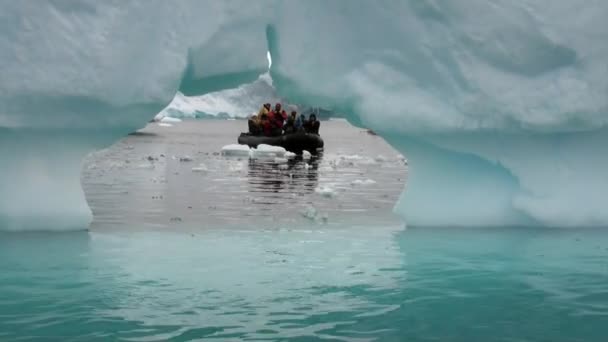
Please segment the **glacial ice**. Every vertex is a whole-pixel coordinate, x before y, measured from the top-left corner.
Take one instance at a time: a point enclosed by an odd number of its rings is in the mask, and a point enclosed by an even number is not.
[[[264,144],[261,144],[256,147],[251,149],[251,158],[258,159],[266,159],[283,158],[287,151],[283,147]]]
[[[222,113],[226,113],[232,117],[244,118],[258,112],[262,103],[271,102],[269,103],[283,102],[285,101],[277,96],[276,91],[272,85],[272,79],[268,73],[263,73],[258,79],[251,83],[247,83],[233,89],[228,89],[199,96],[186,96],[179,91],[170,104],[158,114],[163,117],[170,117],[189,118],[211,116],[217,116]]]
[[[608,142],[608,43],[608,2],[597,0],[581,2],[506,0],[366,2],[290,1],[140,1],[120,2],[78,1],[4,2],[0,17],[0,134],[0,228],[5,229],[86,229],[91,218],[79,181],[80,162],[87,153],[103,147],[142,126],[169,103],[178,90],[185,95],[203,95],[253,82],[268,69],[266,52],[272,53],[271,77],[279,96],[296,103],[313,103],[347,115],[351,122],[375,130],[408,158],[409,169],[406,190],[396,208],[410,225],[496,225],[608,226],[608,175],[608,155],[603,151]]]
[[[336,192],[331,186],[327,185],[322,185],[324,186],[319,186],[315,188],[315,192],[320,195],[324,197],[331,198],[336,196]]]
[[[230,144],[222,147],[221,151],[222,155],[228,156],[243,157],[249,157],[251,153],[251,149],[247,145],[235,144]]]

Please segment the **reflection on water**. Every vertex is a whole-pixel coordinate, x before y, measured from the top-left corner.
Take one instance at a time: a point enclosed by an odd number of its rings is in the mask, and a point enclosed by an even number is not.
[[[287,163],[278,163],[271,159],[266,160],[262,159],[249,159],[247,177],[249,185],[249,192],[253,193],[258,192],[291,193],[301,196],[307,194],[313,194],[319,183],[318,167],[322,160],[322,153],[319,153],[308,160],[303,160],[301,156],[288,160]]]
[[[229,341],[253,340],[426,341],[565,341],[605,342],[608,311],[606,260],[608,256],[608,233],[602,230],[450,229],[403,229],[379,226],[348,227],[311,226],[307,229],[208,229],[195,232],[144,231],[82,232],[59,234],[0,234],[0,341],[191,341],[206,340]]]
[[[220,154],[222,146],[234,143],[243,123],[239,121],[209,121],[186,121],[169,128],[151,124],[139,133],[128,136],[110,148],[90,156],[83,167],[82,181],[84,190],[95,217],[93,229],[102,229],[152,226],[162,229],[169,227],[205,228],[222,226],[241,227],[260,226],[264,227],[305,226],[313,224],[339,225],[345,222],[367,222],[377,224],[379,219],[397,221],[391,210],[403,188],[407,169],[403,158],[380,138],[353,127],[343,121],[327,121],[323,126],[325,150],[307,161],[299,157],[283,163],[271,158],[228,157]]]

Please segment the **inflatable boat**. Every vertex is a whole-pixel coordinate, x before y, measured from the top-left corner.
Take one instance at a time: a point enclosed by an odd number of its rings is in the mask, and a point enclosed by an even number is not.
[[[319,150],[322,150],[324,146],[324,141],[318,134],[305,133],[294,133],[271,137],[265,136],[258,136],[247,133],[241,133],[238,139],[238,143],[241,144],[247,145],[254,148],[261,144],[264,144],[282,147],[289,151],[299,154],[304,150],[314,154]]]

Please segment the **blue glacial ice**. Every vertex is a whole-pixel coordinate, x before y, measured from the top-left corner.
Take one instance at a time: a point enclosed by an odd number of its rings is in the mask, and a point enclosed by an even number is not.
[[[324,106],[347,116],[351,122],[374,129],[408,157],[410,170],[407,187],[395,210],[403,214],[408,225],[426,226],[471,225],[607,226],[608,222],[607,130],[608,116],[608,2],[591,0],[581,3],[545,0],[491,1],[307,1],[132,1],[128,2],[52,1],[3,2],[0,17],[0,156],[0,226],[14,230],[37,229],[86,229],[91,217],[79,183],[80,161],[86,153],[103,147],[143,125],[170,102],[178,91],[186,95],[201,95],[253,82],[268,69],[266,52],[271,51],[273,62],[270,72],[278,95],[294,102]]]

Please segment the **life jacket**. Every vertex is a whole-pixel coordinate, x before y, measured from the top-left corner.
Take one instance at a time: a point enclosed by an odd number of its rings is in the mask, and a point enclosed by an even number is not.
[[[283,127],[284,120],[286,119],[287,115],[285,111],[278,112],[274,111],[272,113],[271,111],[270,121],[272,121],[276,127],[281,128]]]
[[[269,113],[268,109],[266,107],[262,106],[263,107],[259,110],[258,115],[259,118],[260,116],[260,119],[263,114],[264,114],[268,115]]]

